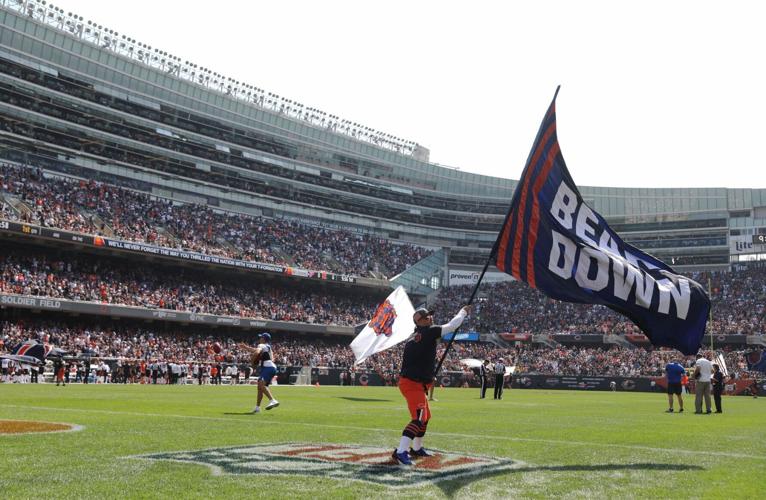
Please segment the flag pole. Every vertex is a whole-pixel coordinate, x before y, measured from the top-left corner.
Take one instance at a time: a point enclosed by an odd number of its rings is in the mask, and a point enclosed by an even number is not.
[[[489,256],[484,264],[484,269],[482,269],[478,280],[473,288],[471,295],[468,299],[467,307],[473,304],[473,300],[479,290],[479,286],[484,278],[484,274],[486,273],[490,263],[497,253],[497,249],[500,244],[500,239],[503,234],[503,230],[508,222],[508,219],[511,215],[513,205],[512,201],[502,225],[491,251],[489,252]],[[449,350],[457,335],[457,331],[453,331],[451,336],[442,356],[434,371],[434,378],[438,375],[447,356]],[[516,193],[521,185],[521,183],[516,185],[516,189],[513,194],[514,199],[516,197]]]
[[[709,273],[708,275],[708,296],[710,297],[712,296],[711,279]],[[711,330],[710,335],[710,349],[714,354],[713,334]],[[709,323],[712,323],[713,316],[712,313],[712,301],[711,303],[711,307],[709,311],[709,315],[708,319]]]
[[[489,265],[495,257],[498,251],[499,243],[503,233],[503,228],[505,228],[512,213],[513,201],[516,197],[521,187],[522,183],[520,181],[515,188],[511,203],[500,230],[489,255],[476,284],[474,287],[466,306],[472,305],[472,303]],[[455,339],[457,332],[453,332],[442,356],[434,371],[434,377],[437,376]],[[559,86],[556,91],[556,95],[558,94]],[[529,163],[529,157],[527,160],[527,166]]]
[[[530,161],[534,151],[534,146],[529,154],[520,180],[517,184],[507,213],[502,226],[479,278],[466,305],[470,306],[474,299],[483,278],[490,263],[496,255],[499,247],[500,240],[511,216],[513,209],[513,201],[519,196],[522,185],[521,179],[524,178],[528,168],[530,168]],[[437,376],[455,339],[457,332],[453,332],[442,356],[434,371],[434,377]],[[553,105],[559,92],[561,86],[558,84],[551,105]],[[536,145],[543,131],[541,127],[535,140]]]
[[[474,287],[466,306],[470,306],[472,303],[490,263],[493,259],[497,245],[497,241],[485,264],[477,282]],[[434,371],[434,377],[437,376],[457,335],[457,331],[454,331],[446,346],[445,350]]]

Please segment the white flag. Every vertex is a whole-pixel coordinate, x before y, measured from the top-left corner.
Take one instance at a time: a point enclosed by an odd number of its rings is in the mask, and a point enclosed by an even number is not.
[[[714,362],[719,365],[719,369],[724,377],[728,377],[728,371],[725,360],[722,353],[717,353],[714,358]]]
[[[465,359],[460,359],[460,363],[468,367],[469,368],[478,368],[483,364],[482,361],[474,358],[463,358]]]
[[[352,342],[351,347],[356,358],[355,364],[359,364],[371,355],[389,348],[407,339],[415,331],[415,324],[413,319],[414,309],[403,287],[399,285],[376,310],[372,318]]]

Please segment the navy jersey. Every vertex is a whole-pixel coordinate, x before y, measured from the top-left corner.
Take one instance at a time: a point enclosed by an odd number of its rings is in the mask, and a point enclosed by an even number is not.
[[[667,376],[668,383],[675,384],[681,383],[682,377],[686,370],[680,364],[676,362],[668,363],[665,368]]]
[[[442,326],[434,326],[420,327],[416,327],[414,337],[405,344],[400,375],[415,381],[426,383],[432,382],[434,375],[436,352],[436,346],[441,337],[442,331]]]

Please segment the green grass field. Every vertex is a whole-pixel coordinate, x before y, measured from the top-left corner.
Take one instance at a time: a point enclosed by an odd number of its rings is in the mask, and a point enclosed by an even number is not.
[[[135,457],[143,455],[278,443],[336,444],[378,448],[391,453],[409,419],[404,401],[396,388],[274,387],[282,406],[272,411],[250,416],[256,392],[254,387],[99,385],[63,387],[1,384],[0,389],[0,420],[35,420],[76,424],[85,428],[75,432],[0,436],[0,498],[134,498],[138,497],[271,498],[436,498],[575,497],[608,498],[642,497],[661,498],[764,498],[766,487],[766,398],[725,397],[723,415],[693,415],[693,397],[686,396],[686,413],[667,415],[665,394],[508,390],[503,401],[479,400],[477,389],[438,389],[425,446],[452,453],[513,461],[512,469],[481,468],[473,475],[393,488],[386,484],[330,477],[298,462],[289,474],[217,473],[206,465]],[[359,470],[381,479],[400,472],[397,466]],[[257,471],[265,462],[241,465],[239,472]]]

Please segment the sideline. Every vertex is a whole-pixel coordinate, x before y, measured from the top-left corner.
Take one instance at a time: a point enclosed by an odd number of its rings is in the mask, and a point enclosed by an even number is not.
[[[670,448],[660,448],[638,445],[628,445],[609,443],[573,441],[532,438],[522,438],[506,436],[429,431],[429,436],[457,437],[471,439],[502,440],[516,442],[529,442],[559,445],[615,448],[664,453],[685,453],[685,454],[760,460],[766,460],[766,456],[727,452]],[[143,417],[170,418],[211,421],[234,422],[249,422],[245,419],[234,418],[150,413],[121,411],[37,406],[0,404],[1,408],[10,408],[36,410],[64,411],[84,413],[95,413],[111,415],[123,415]],[[339,429],[348,429],[371,432],[394,433],[398,435],[401,431],[394,429],[385,429],[344,425],[322,424],[314,422],[304,422],[284,421],[269,419],[269,423],[286,426],[317,427]]]

